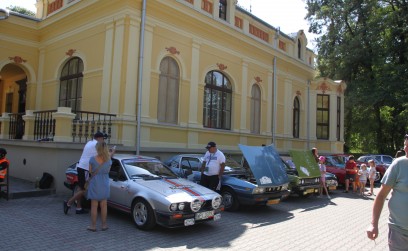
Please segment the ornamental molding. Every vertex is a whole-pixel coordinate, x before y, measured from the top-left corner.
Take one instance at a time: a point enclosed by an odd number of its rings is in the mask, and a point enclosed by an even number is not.
[[[227,66],[221,63],[217,63],[216,65],[217,65],[220,71],[225,71],[223,70],[227,69]]]
[[[318,90],[322,91],[323,95],[324,94],[328,91],[332,91],[331,90],[329,86],[326,82],[324,82],[318,86],[317,89]]]
[[[167,52],[168,52],[174,55],[176,54],[179,55],[180,53],[175,47],[171,46],[172,47],[167,47],[165,48]]]
[[[15,56],[13,57],[9,57],[9,60],[11,60],[15,62],[13,63],[20,64],[27,62],[28,61],[19,56]]]
[[[70,49],[66,52],[65,53],[66,55],[70,57],[74,56],[73,55],[76,51],[76,49]]]

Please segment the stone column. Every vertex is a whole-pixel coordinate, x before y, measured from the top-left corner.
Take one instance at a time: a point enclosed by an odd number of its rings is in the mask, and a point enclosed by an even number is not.
[[[23,119],[25,123],[25,128],[24,133],[23,140],[34,140],[34,131],[35,119],[34,110],[26,110],[25,115],[22,116]]]
[[[57,107],[57,112],[53,113],[52,114],[53,119],[55,119],[55,130],[54,141],[57,142],[72,142],[72,122],[76,115],[72,113],[71,112],[71,108],[69,107]]]
[[[10,122],[9,113],[3,113],[1,117],[0,118],[0,139],[8,139],[9,137],[9,126]]]

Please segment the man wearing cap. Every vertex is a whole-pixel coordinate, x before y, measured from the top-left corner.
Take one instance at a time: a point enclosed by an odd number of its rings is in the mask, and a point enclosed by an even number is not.
[[[204,161],[201,168],[201,179],[200,184],[206,187],[215,191],[221,180],[224,171],[226,159],[224,155],[221,151],[217,149],[215,142],[209,142],[206,147],[207,151],[204,156]]]
[[[381,181],[381,187],[374,201],[372,212],[372,220],[370,225],[367,230],[367,235],[369,239],[374,240],[378,237],[378,228],[379,218],[386,199],[389,193],[392,192],[388,202],[388,206],[390,214],[388,218],[388,227],[389,225],[388,240],[389,250],[395,251],[396,250],[407,250],[408,244],[408,218],[407,214],[408,210],[408,134],[406,134],[404,138],[404,147],[405,155],[395,159],[387,169]]]
[[[74,201],[77,201],[76,208],[76,214],[83,214],[88,212],[82,208],[81,201],[85,191],[84,185],[88,177],[89,166],[89,162],[90,158],[97,155],[96,147],[95,147],[98,142],[103,142],[105,137],[103,133],[98,131],[94,135],[93,140],[88,141],[85,146],[82,153],[81,157],[77,165],[78,181],[78,185],[80,189],[67,201],[64,201],[64,213],[67,214],[69,209]]]

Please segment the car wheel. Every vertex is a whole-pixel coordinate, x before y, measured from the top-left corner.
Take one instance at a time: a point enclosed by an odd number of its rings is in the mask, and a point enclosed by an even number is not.
[[[227,211],[234,211],[238,210],[239,206],[239,203],[237,197],[235,193],[232,189],[228,188],[224,188],[226,189],[223,189],[221,195],[222,195],[224,208]]]
[[[375,176],[375,177],[374,181],[377,182],[379,182],[381,179],[382,178],[380,173],[378,171]]]
[[[146,230],[152,229],[156,225],[156,221],[153,209],[152,208],[148,202],[142,199],[138,199],[133,203],[132,208],[132,217],[134,222],[139,229]]]

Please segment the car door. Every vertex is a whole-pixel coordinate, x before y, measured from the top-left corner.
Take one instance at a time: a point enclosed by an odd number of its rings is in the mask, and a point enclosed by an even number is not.
[[[180,159],[180,164],[179,164],[181,176],[182,177],[197,183],[200,181],[201,175],[201,170],[200,172],[202,162],[201,162],[200,158],[196,157],[185,156]]]
[[[123,168],[119,162],[119,161],[114,159],[112,163],[111,171],[109,172],[110,184],[110,195],[109,202],[113,204],[114,204],[115,207],[119,207],[123,209],[123,206],[127,208],[131,206],[129,202],[131,199],[128,194],[129,186],[129,181],[127,177]]]
[[[340,160],[335,157],[337,156],[331,156],[330,158],[326,158],[326,164],[325,162],[326,167],[326,171],[336,175],[337,178],[339,183],[344,183],[345,181],[345,175],[346,173],[345,168]]]

